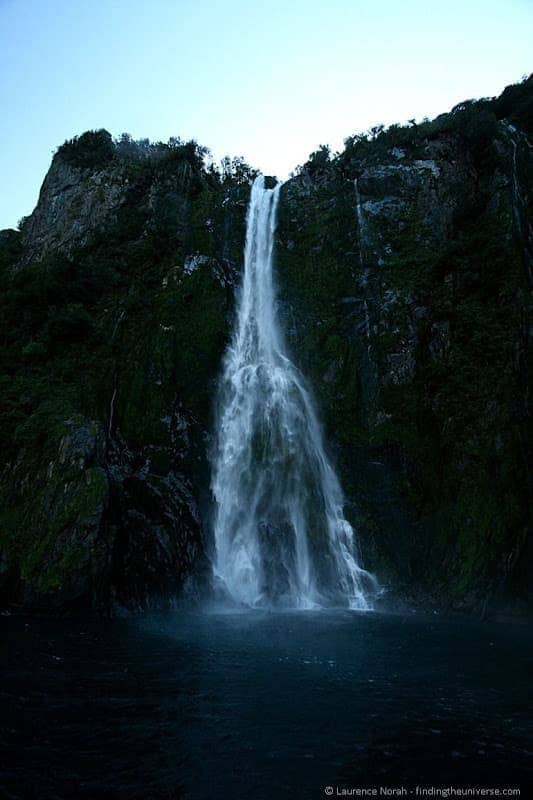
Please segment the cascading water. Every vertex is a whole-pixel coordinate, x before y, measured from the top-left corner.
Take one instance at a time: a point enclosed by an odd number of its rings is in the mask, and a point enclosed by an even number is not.
[[[236,602],[251,606],[281,606],[312,608],[327,605],[342,605],[364,610],[371,607],[370,598],[377,588],[375,578],[358,565],[353,529],[343,515],[344,500],[339,481],[326,455],[320,426],[306,382],[288,357],[276,313],[276,298],[272,275],[273,245],[280,185],[266,190],[262,175],[253,184],[248,213],[244,271],[233,338],[225,356],[213,460],[212,488],[215,501],[214,531],[216,548],[214,574],[221,587]]]

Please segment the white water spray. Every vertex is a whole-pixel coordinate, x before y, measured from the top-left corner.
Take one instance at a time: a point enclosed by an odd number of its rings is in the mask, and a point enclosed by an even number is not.
[[[376,580],[358,565],[353,529],[343,515],[344,500],[339,481],[327,456],[317,415],[304,379],[289,359],[277,318],[272,269],[274,236],[280,185],[266,190],[262,175],[253,184],[248,213],[244,271],[233,338],[225,356],[213,462],[212,488],[215,500],[214,534],[216,548],[214,574],[223,591],[235,602],[254,607],[269,606],[312,608],[328,605],[342,605],[364,610],[371,608],[370,598],[377,590]]]

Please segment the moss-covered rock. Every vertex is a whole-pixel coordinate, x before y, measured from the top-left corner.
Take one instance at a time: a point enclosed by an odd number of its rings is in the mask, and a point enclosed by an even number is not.
[[[282,192],[277,258],[282,308],[294,357],[312,382],[337,459],[368,565],[408,596],[424,594],[455,607],[482,610],[521,598],[522,608],[530,602],[530,580],[524,567],[528,524],[526,334],[523,322],[528,310],[527,284],[530,238],[525,221],[531,201],[531,149],[522,132],[497,119],[491,109],[465,106],[427,133],[390,130],[371,141],[350,141],[340,157],[312,159]]]
[[[206,542],[202,534],[198,498],[208,487],[206,437],[210,424],[215,382],[228,333],[236,273],[243,246],[244,220],[249,182],[243,164],[238,178],[204,169],[197,145],[131,145],[125,156],[123,139],[102,161],[98,137],[68,142],[56,155],[34,214],[24,223],[22,232],[6,232],[0,239],[0,264],[2,287],[2,445],[3,457],[0,589],[5,600],[26,606],[67,610],[83,606],[139,608],[156,601],[168,603],[206,574]]]
[[[311,384],[347,497],[347,512],[359,534],[364,561],[392,589],[411,599],[482,612],[505,605],[516,610],[530,603],[531,572],[528,560],[528,315],[533,256],[532,82],[531,78],[493,100],[469,101],[430,122],[351,136],[340,155],[321,147],[282,189],[276,252],[280,313],[291,353]],[[241,264],[250,181],[254,174],[241,160],[225,161],[220,171],[204,163],[206,151],[193,142],[135,143],[126,134],[115,143],[105,131],[94,131],[67,142],[56,152],[35,210],[18,231],[0,231],[0,443],[2,463],[0,518],[0,590],[4,601],[51,609],[138,607],[170,600],[205,577],[209,544],[209,442],[216,383],[232,320],[236,282]]]

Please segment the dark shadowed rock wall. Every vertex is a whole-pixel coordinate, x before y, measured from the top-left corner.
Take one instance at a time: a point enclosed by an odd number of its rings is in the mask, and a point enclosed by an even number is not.
[[[533,86],[530,79],[493,100],[466,103],[436,120],[350,138],[343,152],[333,156],[323,147],[282,188],[276,253],[280,312],[294,359],[310,379],[347,497],[347,510],[358,531],[365,565],[376,572],[393,598],[480,613],[504,610],[520,612],[530,607],[528,432],[528,343],[533,242],[532,199]],[[103,131],[86,134],[60,147],[43,185],[36,210],[16,231],[0,231],[2,440],[0,585],[4,602],[49,610],[140,608],[200,594],[208,569],[210,507],[208,453],[217,376],[230,329],[244,240],[245,214],[252,171],[237,160],[218,172],[204,164],[204,151],[193,143],[160,145],[112,139]]]

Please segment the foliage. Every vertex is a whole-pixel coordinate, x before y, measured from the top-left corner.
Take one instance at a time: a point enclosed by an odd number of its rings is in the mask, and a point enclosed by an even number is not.
[[[403,148],[412,148],[447,135],[457,136],[463,145],[470,149],[476,161],[482,163],[487,148],[497,133],[497,122],[505,118],[529,133],[533,132],[533,74],[520,83],[507,87],[500,97],[464,101],[456,106],[448,113],[442,114],[432,121],[425,119],[419,124],[413,119],[406,125],[393,124],[386,128],[382,125],[375,126],[365,133],[353,135],[345,139],[345,149],[341,156],[341,163],[346,163],[354,157],[363,157],[371,155],[375,160],[382,158],[384,153],[394,147]],[[489,160],[484,166],[494,165],[494,160]]]
[[[400,561],[427,590],[449,581],[443,591],[459,599],[476,587],[493,585],[526,522],[525,409],[523,248],[509,192],[495,188],[495,176],[509,174],[511,148],[501,118],[531,130],[531,77],[494,100],[468,101],[432,121],[376,128],[346,140],[345,150],[336,156],[322,145],[281,192],[277,255],[281,312],[292,355],[310,380],[355,509],[375,566],[398,579]],[[177,422],[180,415],[192,420],[199,452],[205,457],[204,432],[209,428],[215,382],[228,331],[236,271],[241,259],[249,185],[256,172],[238,157],[213,164],[207,150],[195,142],[134,140],[126,133],[114,142],[108,131],[90,131],[65,143],[54,157],[84,170],[119,169],[125,196],[115,218],[88,243],[72,251],[54,251],[40,261],[24,262],[26,229],[0,233],[0,448],[4,469],[2,523],[11,556],[25,575],[36,577],[44,563],[42,587],[55,592],[64,576],[88,567],[92,555],[77,544],[89,541],[109,491],[108,480],[95,464],[76,474],[63,464],[57,473],[58,449],[71,424],[88,427],[110,449],[114,435],[141,470],[147,462],[163,474],[186,459],[192,474],[200,461]],[[417,178],[403,195],[399,215],[367,216],[364,241],[357,219],[353,183],[368,167],[397,164],[392,148],[400,148],[407,170],[437,144],[453,168],[440,185],[438,198]],[[531,176],[520,148],[516,165],[524,185]],[[410,528],[396,516],[402,504],[408,509]],[[61,555],[47,563],[55,547]]]
[[[76,136],[66,142],[58,149],[57,154],[62,160],[75,167],[86,168],[103,167],[115,157],[115,150],[112,138],[110,133],[104,129],[97,130],[88,131],[80,136]]]
[[[498,123],[501,118],[520,120],[524,131],[533,87],[530,78],[495,100],[467,101],[433,121],[374,130],[347,140],[344,152],[330,159],[319,151],[311,156],[300,175],[283,190],[280,212],[278,262],[285,323],[294,357],[311,380],[331,442],[335,441],[344,484],[353,494],[360,534],[374,568],[398,581],[405,574],[431,594],[440,593],[455,604],[483,605],[484,599],[507,581],[511,592],[523,592],[508,566],[517,555],[528,521],[526,344],[522,322],[527,303],[524,267],[527,245],[516,223],[516,201],[524,217],[531,176],[524,144],[518,147],[515,179],[524,190],[520,201],[499,180],[514,168],[508,130]],[[363,186],[366,174],[373,211],[364,215],[363,241],[355,207],[354,178]],[[416,166],[431,158],[441,168],[438,180]],[[380,466],[372,482],[366,477],[373,463]]]

